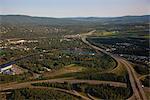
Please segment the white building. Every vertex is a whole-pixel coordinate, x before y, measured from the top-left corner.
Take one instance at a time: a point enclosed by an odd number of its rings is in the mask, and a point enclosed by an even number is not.
[[[12,64],[4,64],[0,66],[0,73],[2,73],[7,70],[9,70],[13,67]]]

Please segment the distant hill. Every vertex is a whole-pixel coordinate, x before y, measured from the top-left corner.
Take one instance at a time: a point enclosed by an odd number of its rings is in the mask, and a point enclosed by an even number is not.
[[[74,24],[76,23],[71,20],[67,19],[50,18],[46,17],[34,17],[22,15],[2,15],[0,16],[1,22],[0,20],[1,23],[16,24],[34,24],[49,25],[57,25],[66,24],[64,23],[69,24]]]
[[[72,20],[84,21],[97,22],[101,22],[105,23],[103,22],[108,23],[117,23],[115,24],[120,23],[143,23],[144,21],[144,23],[149,21],[150,15],[146,15],[142,16],[130,16],[116,17],[102,17],[104,18],[98,17],[94,17],[80,18],[75,18]]]
[[[83,24],[93,24],[97,23],[102,24],[124,24],[128,23],[126,24],[133,23],[148,23],[149,21],[150,15],[138,16],[132,16],[116,17],[84,17],[68,18],[58,18],[42,17],[36,17],[21,15],[0,15],[0,23],[5,24],[31,24],[48,25],[66,25]]]

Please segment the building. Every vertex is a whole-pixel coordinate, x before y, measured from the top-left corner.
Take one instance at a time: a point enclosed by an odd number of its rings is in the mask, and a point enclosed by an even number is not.
[[[8,63],[6,64],[0,65],[0,73],[4,73],[4,72],[9,70],[13,67],[12,64],[13,63]]]

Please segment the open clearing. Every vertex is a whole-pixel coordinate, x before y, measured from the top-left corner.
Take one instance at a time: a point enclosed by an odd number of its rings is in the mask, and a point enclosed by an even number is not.
[[[47,72],[43,74],[43,77],[53,77],[65,74],[70,73],[78,72],[82,72],[82,71],[86,70],[86,68],[81,66],[79,66],[75,64],[71,64],[67,66],[65,66],[65,67],[55,71]]]

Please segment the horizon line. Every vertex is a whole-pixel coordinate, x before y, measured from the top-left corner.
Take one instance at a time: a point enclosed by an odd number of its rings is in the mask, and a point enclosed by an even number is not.
[[[145,14],[139,15],[141,14],[135,15],[127,15],[113,16],[70,16],[60,17],[56,16],[58,17],[47,16],[43,16],[33,15],[19,14],[0,14],[0,15],[5,16],[22,16],[35,17],[39,17],[52,18],[91,18],[89,17],[93,18],[91,17],[96,18],[109,18],[122,17],[127,17],[127,16],[129,17],[132,16],[130,17],[135,16],[150,16],[150,14]]]

